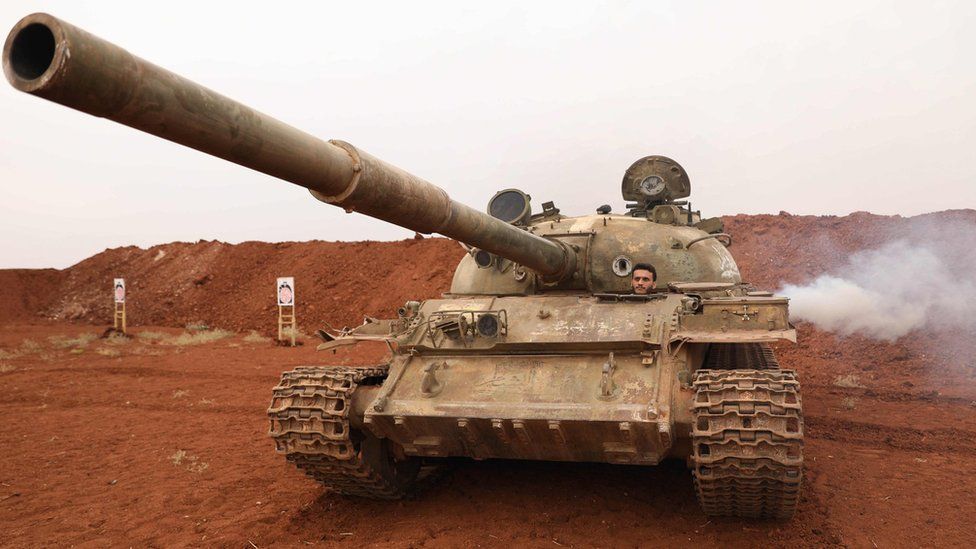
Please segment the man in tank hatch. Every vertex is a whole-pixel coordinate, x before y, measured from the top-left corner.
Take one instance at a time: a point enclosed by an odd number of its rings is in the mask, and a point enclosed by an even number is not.
[[[653,265],[646,263],[636,263],[632,270],[632,289],[634,294],[643,295],[649,294],[651,290],[656,287],[656,270]]]

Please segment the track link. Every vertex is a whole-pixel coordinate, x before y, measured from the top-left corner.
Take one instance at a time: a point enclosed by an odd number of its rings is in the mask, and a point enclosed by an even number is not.
[[[694,379],[695,398],[692,407],[694,423],[692,433],[693,451],[691,459],[696,491],[702,507],[707,515],[726,515],[753,518],[790,518],[794,513],[799,499],[802,477],[803,426],[799,384],[792,370],[697,370]]]
[[[702,369],[721,370],[743,368],[760,370],[773,369],[779,369],[779,364],[772,349],[768,344],[756,343],[711,343],[702,365]]]
[[[404,495],[417,476],[420,462],[415,458],[395,459],[389,442],[351,427],[348,419],[351,395],[360,384],[373,384],[381,382],[387,376],[388,366],[371,367],[302,367],[283,373],[280,382],[274,389],[268,413],[271,425],[270,432],[277,450],[306,474],[338,493],[378,499],[398,499]]]

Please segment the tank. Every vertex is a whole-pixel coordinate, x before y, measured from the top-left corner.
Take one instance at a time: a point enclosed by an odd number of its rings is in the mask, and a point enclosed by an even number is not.
[[[699,502],[707,515],[788,518],[794,514],[802,482],[803,419],[797,373],[780,368],[769,344],[796,340],[786,300],[743,283],[720,218],[705,219],[689,205],[690,180],[682,165],[664,156],[642,157],[625,171],[620,188],[628,209],[616,214],[606,205],[587,215],[567,216],[551,201],[534,208],[528,193],[506,188],[490,199],[485,213],[453,201],[443,189],[384,162],[343,141],[323,141],[156,66],[48,14],[32,14],[17,22],[4,46],[2,67],[16,89],[173,141],[309,189],[316,199],[427,234],[436,233],[458,240],[466,250],[443,297],[408,302],[384,319],[366,318],[362,326],[336,331],[319,330],[322,351],[366,341],[386,342],[391,351],[389,361],[370,367],[316,365],[285,372],[272,392],[268,415],[275,449],[306,474],[341,494],[387,499],[402,498],[449,457],[574,461],[653,466],[667,459],[684,459],[690,468]],[[644,294],[632,291],[632,270],[641,262],[656,268],[656,288]]]

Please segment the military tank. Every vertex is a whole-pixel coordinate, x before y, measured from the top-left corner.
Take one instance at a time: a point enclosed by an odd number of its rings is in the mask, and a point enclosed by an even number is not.
[[[689,174],[676,162],[660,155],[641,158],[625,171],[621,188],[627,211],[613,214],[606,205],[589,215],[567,216],[550,201],[535,210],[527,193],[506,188],[490,199],[486,214],[452,200],[444,190],[380,160],[344,141],[323,141],[149,63],[48,14],[32,14],[17,23],[6,40],[3,55],[4,74],[15,88],[167,139],[306,188],[321,201],[427,234],[436,233],[458,240],[467,250],[456,269],[450,289],[441,298],[407,302],[388,319],[367,319],[360,327],[319,332],[324,350],[365,341],[384,341],[391,350],[389,362],[371,367],[310,366],[283,373],[267,412],[276,449],[301,470],[338,493],[375,498],[400,498],[448,457],[580,461],[653,466],[670,457],[688,460],[701,508],[709,515],[786,518],[794,514],[801,488],[803,431],[800,391],[796,373],[779,367],[769,343],[795,340],[786,300],[743,283],[720,219],[705,219],[686,202],[691,192]],[[640,262],[655,266],[657,287],[644,295],[631,292],[632,269]]]

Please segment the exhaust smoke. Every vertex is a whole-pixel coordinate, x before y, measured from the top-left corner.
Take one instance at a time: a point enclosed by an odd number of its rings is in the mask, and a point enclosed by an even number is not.
[[[914,224],[906,236],[887,242],[876,248],[855,253],[840,269],[822,275],[807,285],[785,284],[778,292],[790,298],[790,313],[792,318],[808,321],[823,329],[845,335],[859,334],[879,339],[891,341],[920,328],[968,330],[976,334],[976,222],[938,222],[922,219]]]

